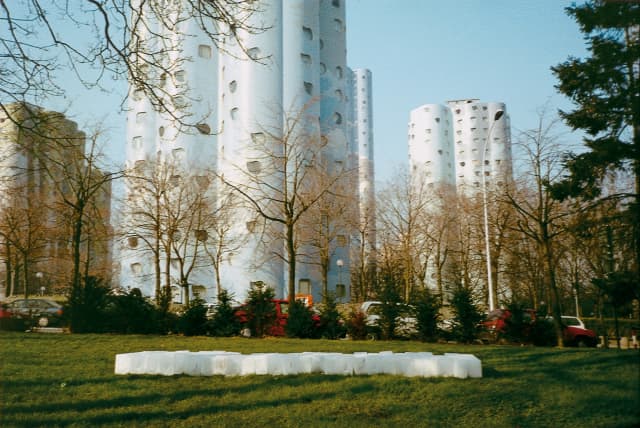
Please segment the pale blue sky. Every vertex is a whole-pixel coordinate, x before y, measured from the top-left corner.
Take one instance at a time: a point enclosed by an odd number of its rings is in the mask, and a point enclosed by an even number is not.
[[[450,99],[477,98],[483,101],[505,101],[512,122],[512,133],[516,138],[518,130],[534,127],[537,121],[537,109],[549,101],[551,109],[569,106],[568,101],[554,90],[555,79],[548,68],[565,60],[570,55],[585,56],[585,44],[577,26],[563,11],[570,1],[554,0],[346,0],[348,65],[353,68],[369,68],[373,75],[374,136],[377,182],[391,178],[396,166],[407,163],[407,124],[410,110],[427,103],[443,103]],[[46,106],[50,108],[60,108],[71,101],[70,113],[82,126],[102,119],[109,129],[108,152],[114,162],[124,163],[125,116],[119,111],[124,85],[113,83],[114,93],[71,91],[67,100]]]
[[[548,102],[553,111],[571,105],[554,88],[556,81],[550,70],[551,66],[566,60],[569,55],[584,57],[586,52],[583,37],[575,23],[564,11],[571,1],[552,0],[347,0],[348,65],[353,68],[370,68],[373,76],[374,140],[377,181],[384,181],[390,177],[396,165],[408,163],[407,126],[410,111],[423,104],[444,102],[453,99],[478,98],[483,101],[501,101],[506,103],[511,118],[513,138],[519,130],[537,126],[537,109]]]

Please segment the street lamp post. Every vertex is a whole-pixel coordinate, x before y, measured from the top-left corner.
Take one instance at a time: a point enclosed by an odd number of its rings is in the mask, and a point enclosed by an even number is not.
[[[492,274],[491,254],[490,245],[487,195],[486,180],[486,153],[494,126],[499,119],[503,116],[504,111],[500,109],[495,112],[495,113],[484,143],[484,146],[482,152],[482,181],[483,203],[484,224],[485,244],[487,272],[487,277],[489,300],[489,310],[491,311],[495,310]]]
[[[338,296],[338,287],[343,287],[342,282],[342,267],[344,266],[344,262],[341,258],[336,261],[336,264],[338,268],[338,283],[336,286],[336,293],[337,297],[341,297],[343,296]]]

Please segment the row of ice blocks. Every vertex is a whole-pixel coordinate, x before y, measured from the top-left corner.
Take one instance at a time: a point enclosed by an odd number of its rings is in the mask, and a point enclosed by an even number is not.
[[[180,351],[175,352],[163,351],[146,351],[134,353],[117,354],[115,362],[115,375],[133,374],[209,376],[216,375],[232,376],[253,375],[287,375],[317,373],[332,375],[362,375],[385,374],[414,377],[436,377],[477,378],[482,377],[481,361],[473,355],[467,354],[447,353],[443,355],[434,355],[429,352],[394,353],[389,351],[377,353],[358,352],[351,354],[312,352],[292,353],[267,353],[245,354],[222,351],[202,351],[198,352]]]

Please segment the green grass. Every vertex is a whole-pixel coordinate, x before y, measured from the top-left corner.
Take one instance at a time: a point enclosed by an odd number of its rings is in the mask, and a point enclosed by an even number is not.
[[[66,335],[0,332],[0,427],[106,426],[235,427],[239,426],[274,427],[424,427],[630,427],[640,425],[639,354],[635,351],[489,346],[438,345],[415,342],[368,342],[315,340],[218,338],[166,336]],[[419,351],[472,353],[483,361],[483,379],[426,378],[407,378],[385,375],[348,377],[319,375],[224,377],[154,376],[114,376],[115,354],[144,350],[225,350],[245,353],[264,352],[332,351],[337,352]]]

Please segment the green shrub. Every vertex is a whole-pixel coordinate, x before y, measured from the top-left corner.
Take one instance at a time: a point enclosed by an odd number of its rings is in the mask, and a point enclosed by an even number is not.
[[[305,338],[312,338],[317,337],[319,332],[314,323],[312,310],[306,306],[304,302],[297,300],[295,300],[289,304],[287,323],[285,327],[285,332],[288,337]]]
[[[263,337],[275,320],[276,316],[275,305],[273,301],[275,294],[273,289],[265,286],[262,282],[252,283],[248,295],[248,299],[244,307],[246,313],[248,326],[251,332],[252,336],[259,337]]]
[[[336,298],[334,293],[329,293],[325,296],[323,296],[323,303],[320,308],[320,336],[329,339],[337,339],[343,337],[347,331],[339,311],[338,310]]]
[[[171,288],[167,286],[163,286],[158,297],[156,302],[155,323],[155,327],[158,333],[162,334],[166,334],[177,330],[177,323],[178,317],[175,313],[171,311],[171,307],[172,295]]]
[[[529,341],[536,346],[552,346],[556,344],[557,340],[553,321],[547,318],[543,312],[538,312],[535,321],[530,325]]]
[[[196,298],[189,302],[184,311],[179,318],[177,324],[178,331],[186,336],[204,335],[206,332],[206,311],[207,311],[204,300]]]
[[[505,325],[504,330],[501,334],[504,338],[511,342],[518,343],[526,343],[531,341],[532,328],[533,320],[530,313],[526,309],[526,305],[520,302],[513,301],[507,305],[510,315],[505,321]]]
[[[67,307],[65,311],[69,318],[71,331],[78,333],[100,332],[104,331],[107,320],[105,313],[109,301],[108,297],[111,290],[109,286],[103,283],[102,279],[90,275],[79,288],[72,288]]]
[[[223,289],[218,296],[218,298],[213,316],[207,323],[207,331],[209,335],[220,337],[226,337],[238,335],[240,332],[241,326],[235,314],[235,310],[232,305],[233,297],[230,293]]]
[[[135,288],[123,294],[111,295],[107,297],[107,304],[104,309],[103,314],[104,319],[103,326],[103,331],[118,333],[127,333],[146,334],[158,332],[157,321],[157,311],[155,306],[148,300],[144,297],[139,289]]]
[[[453,336],[458,340],[465,343],[470,343],[475,340],[479,331],[479,324],[483,317],[480,311],[475,305],[471,291],[465,288],[461,287],[454,291],[451,302],[451,307],[454,314],[452,332]]]
[[[402,300],[397,288],[392,282],[385,282],[379,295],[379,299],[381,300],[378,325],[380,329],[380,334],[382,338],[389,340],[394,339],[399,318],[403,315],[403,309]]]
[[[438,297],[427,289],[425,289],[415,293],[413,300],[413,304],[415,308],[416,324],[419,339],[428,342],[434,342],[439,338],[440,334],[438,326],[440,318],[440,310],[442,306]]]

